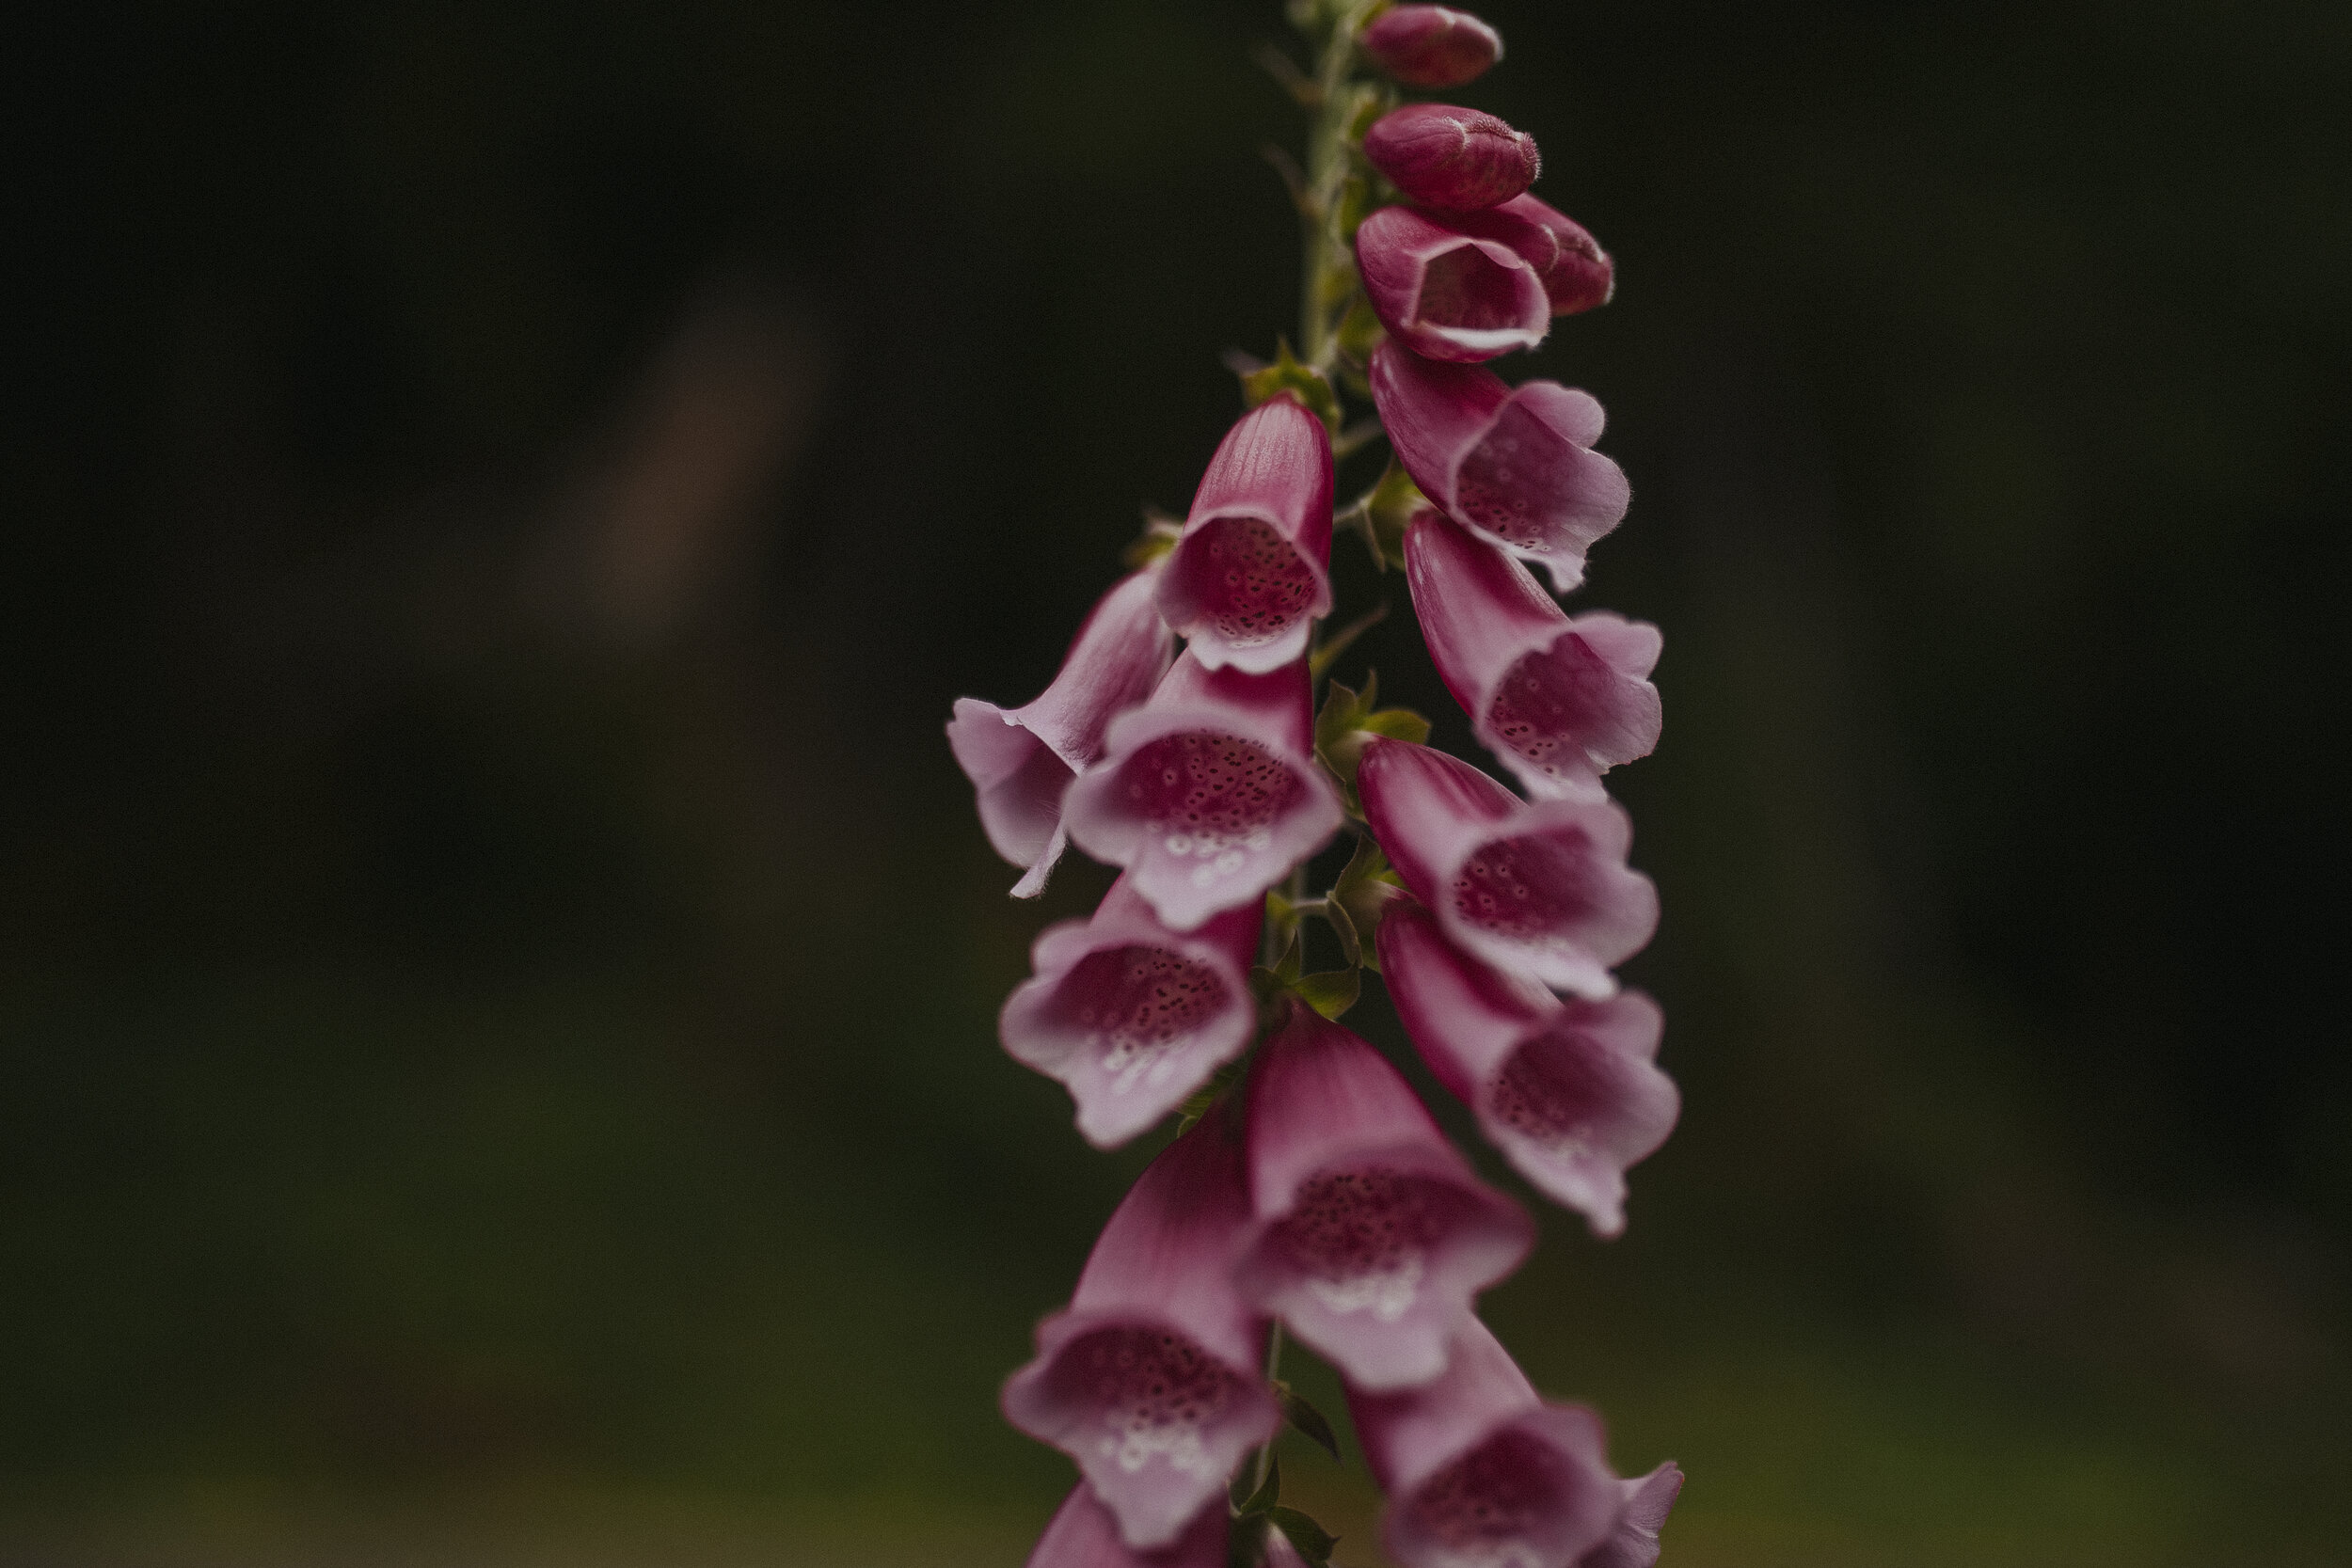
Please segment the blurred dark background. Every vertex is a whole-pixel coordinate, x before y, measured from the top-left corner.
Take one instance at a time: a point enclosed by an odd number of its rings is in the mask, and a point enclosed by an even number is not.
[[[0,1020],[0,1559],[12,1562],[1016,1561],[1070,1472],[997,1419],[993,1393],[1146,1150],[1089,1153],[1058,1089],[1002,1056],[993,1017],[1043,921],[1083,911],[1106,879],[1073,863],[1039,908],[1011,904],[940,733],[954,695],[1032,696],[1150,502],[1179,510],[1238,400],[1219,350],[1269,351],[1295,313],[1295,230],[1259,146],[1298,131],[1250,47],[1291,39],[1274,2],[354,4],[46,8],[17,24],[7,497],[10,720]],[[2352,1562],[2352,1071],[2342,1014],[2352,293],[2352,8],[2312,0],[1932,4],[1491,2],[1509,57],[1462,96],[1540,138],[1546,195],[1618,256],[1620,296],[1517,367],[1596,391],[1637,498],[1580,598],[1663,625],[1666,744],[1619,779],[1668,917],[1634,976],[1663,998],[1686,1120],[1635,1180],[1631,1233],[1605,1246],[1553,1210],[1538,1259],[1487,1306],[1545,1387],[1601,1403],[1624,1470],[1677,1456],[1692,1475],[1670,1564],[2312,1564]],[[1350,659],[1465,736],[1400,614]],[[1299,1451],[1292,1482],[1374,1561],[1362,1473]],[[1406,600],[1341,540],[1342,594]],[[1399,1043],[1377,997],[1350,1021]]]

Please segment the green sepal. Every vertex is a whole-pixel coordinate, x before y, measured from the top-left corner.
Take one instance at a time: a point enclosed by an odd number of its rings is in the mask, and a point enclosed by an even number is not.
[[[1278,1505],[1280,1488],[1279,1459],[1270,1459],[1264,1480],[1247,1498],[1234,1503],[1236,1513],[1245,1518],[1265,1514]]]
[[[1344,958],[1350,966],[1360,966],[1364,960],[1364,952],[1351,914],[1344,906],[1327,896],[1319,903],[1318,911],[1330,927],[1340,942]]]
[[[1292,990],[1326,1020],[1336,1021],[1351,1008],[1361,995],[1360,970],[1351,967],[1345,969],[1319,972],[1302,976],[1293,983]]]
[[[1395,564],[1404,565],[1404,539],[1407,525],[1418,510],[1430,504],[1401,465],[1392,458],[1379,482],[1361,502],[1374,546]]]
[[[1173,549],[1183,531],[1184,520],[1148,503],[1142,509],[1144,527],[1142,532],[1121,551],[1120,561],[1131,570],[1138,570],[1166,556]]]
[[[1286,340],[1278,340],[1278,353],[1274,361],[1240,376],[1247,405],[1254,408],[1287,391],[1306,408],[1319,417],[1332,432],[1342,423],[1342,411],[1337,395],[1323,372],[1297,360]]]
[[[1221,1100],[1238,1077],[1241,1069],[1241,1063],[1230,1062],[1220,1068],[1200,1086],[1180,1103],[1178,1132],[1187,1132]]]
[[[1368,833],[1359,837],[1354,853],[1325,899],[1327,909],[1341,911],[1349,920],[1360,947],[1360,963],[1380,974],[1375,938],[1388,904],[1404,894],[1380,848]]]
[[[1354,784],[1364,743],[1375,735],[1420,743],[1427,738],[1429,722],[1409,708],[1375,709],[1376,673],[1368,672],[1365,689],[1360,694],[1335,681],[1330,683],[1325,703],[1315,718],[1316,755],[1342,787],[1345,805],[1351,816],[1362,816]]]
[[[1329,1558],[1339,1540],[1310,1516],[1295,1509],[1278,1506],[1266,1511],[1264,1516],[1267,1522],[1280,1530],[1301,1558],[1314,1568],[1328,1568]]]
[[[1336,1462],[1341,1458],[1335,1432],[1329,1422],[1312,1403],[1295,1391],[1287,1382],[1277,1380],[1271,1385],[1287,1422],[1327,1451]]]

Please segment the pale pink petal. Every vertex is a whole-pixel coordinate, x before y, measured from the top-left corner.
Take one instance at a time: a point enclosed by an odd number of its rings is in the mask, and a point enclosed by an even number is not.
[[[1655,886],[1625,863],[1631,835],[1630,820],[1613,801],[1520,801],[1470,765],[1427,747],[1377,737],[1364,748],[1357,780],[1368,824],[1409,891],[1433,911],[1450,940],[1488,964],[1560,990],[1604,1001],[1617,990],[1611,969],[1647,943],[1659,919]]]
[[[1457,523],[1513,554],[1543,564],[1558,591],[1566,592],[1581,582],[1587,549],[1623,520],[1630,490],[1616,464],[1589,449],[1603,425],[1599,405],[1586,394],[1541,380],[1513,389],[1482,367],[1438,362],[1391,341],[1375,349],[1369,371],[1376,407],[1399,460],[1422,492]]]
[[[1041,933],[1033,949],[1034,977],[1014,990],[1000,1015],[1000,1037],[1014,1058],[1066,1084],[1076,1101],[1078,1130],[1098,1148],[1115,1147],[1154,1124],[1248,1044],[1256,1025],[1256,1003],[1247,981],[1263,917],[1259,899],[1213,917],[1194,934],[1169,931],[1122,876],[1089,921],[1062,923]]]
[[[1539,343],[1548,333],[1551,311],[1536,271],[1508,245],[1467,233],[1448,221],[1400,205],[1376,211],[1360,225],[1356,241],[1359,270],[1369,300],[1385,328],[1400,342],[1429,358],[1461,362],[1480,361]]]
[[[1027,1559],[1026,1568],[1225,1568],[1228,1511],[1220,1499],[1206,1506],[1172,1544],[1155,1551],[1137,1551],[1121,1541],[1115,1517],[1082,1482],[1063,1502]]]
[[[1653,1568],[1661,1554],[1659,1536],[1685,1481],[1677,1464],[1669,1461],[1644,1477],[1620,1481],[1626,1502],[1611,1536],[1579,1560],[1578,1568]]]
[[[1059,819],[1063,796],[1073,778],[1102,754],[1106,728],[1116,715],[1146,700],[1168,667],[1174,641],[1155,609],[1155,574],[1144,570],[1120,580],[1089,612],[1052,685],[1031,704],[1010,711],[974,698],[958,699],[947,730],[951,750],[977,790],[978,812],[992,845],[1006,860],[1025,869],[1015,895],[1031,897],[1041,891],[1066,843]]]
[[[1382,117],[1366,131],[1361,147],[1369,162],[1411,200],[1436,209],[1464,212],[1495,207],[1523,194],[1540,174],[1540,157],[1534,138],[1488,113],[1450,105],[1425,103],[1406,104]]]
[[[1333,608],[1327,570],[1332,521],[1333,471],[1327,429],[1292,396],[1283,393],[1245,415],[1225,436],[1201,481],[1183,533],[1163,568],[1157,595],[1161,612],[1207,670],[1230,665],[1263,674],[1304,655],[1313,621]]]
[[[1266,674],[1204,668],[1188,647],[1148,703],[1113,722],[1104,757],[1071,786],[1062,805],[1072,839],[1090,855],[1126,869],[1134,888],[1176,931],[1193,930],[1213,915],[1258,898],[1295,863],[1320,847],[1340,826],[1344,813],[1335,789],[1313,757],[1309,678],[1303,660]]]
[[[1658,692],[1646,679],[1661,646],[1657,628],[1600,611],[1570,619],[1518,562],[1462,530],[1432,508],[1422,508],[1406,531],[1406,567],[1418,618],[1437,669],[1473,722],[1473,731],[1537,797],[1595,800],[1605,798],[1600,777],[1612,767],[1645,755],[1655,747],[1662,722]]]
[[[1473,1107],[1486,1135],[1539,1191],[1585,1215],[1598,1235],[1613,1236],[1624,1228],[1625,1169],[1661,1147],[1678,1117],[1679,1094],[1653,1063],[1663,1018],[1648,997],[1627,990],[1605,1002],[1562,1001],[1534,985],[1491,969],[1453,946],[1429,912],[1418,904],[1400,903],[1386,912],[1377,938],[1382,972],[1400,1019],[1440,1082]]]
[[[1460,86],[1479,76],[1502,55],[1502,40],[1493,27],[1471,14],[1441,6],[1415,4],[1393,7],[1374,20],[1364,30],[1359,41],[1366,54],[1392,77],[1408,86],[1432,89]]]
[[[1512,1272],[1533,1243],[1533,1227],[1518,1207],[1480,1182],[1396,1070],[1360,1037],[1295,1004],[1252,1069],[1248,1109],[1250,1184],[1258,1226],[1236,1275],[1245,1297],[1280,1317],[1291,1332],[1362,1387],[1391,1388],[1425,1381],[1443,1369],[1448,1342],[1470,1314],[1474,1293]]]
[[[1232,1265],[1248,1214],[1239,1147],[1224,1117],[1205,1117],[1153,1162],[1115,1212],[1092,1251],[1068,1309],[1047,1319],[1037,1331],[1038,1357],[1008,1380],[1001,1402],[1011,1425],[1071,1454],[1098,1499],[1119,1519],[1120,1537],[1131,1548],[1154,1549],[1173,1544],[1221,1488],[1243,1454],[1265,1441],[1279,1423],[1279,1407],[1256,1371],[1262,1340],[1253,1314],[1232,1289]]]

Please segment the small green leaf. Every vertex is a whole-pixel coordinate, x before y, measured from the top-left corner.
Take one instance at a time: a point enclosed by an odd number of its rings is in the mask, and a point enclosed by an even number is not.
[[[1273,362],[1240,376],[1247,404],[1254,408],[1284,393],[1292,394],[1301,405],[1324,420],[1327,428],[1336,430],[1343,420],[1338,398],[1324,373],[1296,359],[1286,341],[1278,340],[1278,355]]]
[[[1336,1462],[1341,1457],[1334,1431],[1329,1422],[1312,1403],[1298,1394],[1285,1382],[1277,1380],[1272,1386],[1287,1422],[1327,1450]]]
[[[1349,965],[1356,966],[1362,964],[1362,948],[1351,915],[1343,905],[1327,896],[1320,904],[1318,911],[1331,927],[1341,943],[1344,957]]]
[[[1376,673],[1370,673],[1365,689],[1360,693],[1335,680],[1329,683],[1324,703],[1317,713],[1314,729],[1314,744],[1319,751],[1337,741],[1359,727],[1371,711],[1372,699],[1376,688]]]
[[[1364,966],[1379,973],[1375,937],[1388,904],[1404,894],[1391,874],[1386,857],[1368,833],[1359,837],[1356,850],[1325,899],[1327,907],[1343,910],[1358,936]]]
[[[1371,733],[1417,744],[1425,743],[1431,728],[1429,721],[1412,710],[1402,708],[1391,708],[1370,714],[1360,722],[1360,728]]]
[[[1399,463],[1392,459],[1378,483],[1361,499],[1375,543],[1394,564],[1403,564],[1403,542],[1406,528],[1415,513],[1430,504]]]
[[[1278,1506],[1267,1510],[1264,1516],[1270,1524],[1279,1528],[1300,1556],[1314,1568],[1328,1568],[1328,1560],[1339,1540],[1310,1516],[1295,1509]]]
[[[1279,1459],[1269,1460],[1265,1480],[1247,1498],[1236,1505],[1236,1513],[1243,1517],[1263,1515],[1277,1506],[1279,1497],[1280,1481]]]
[[[1360,994],[1360,972],[1355,968],[1314,973],[1298,977],[1291,988],[1324,1018],[1336,1021],[1354,1006]]]

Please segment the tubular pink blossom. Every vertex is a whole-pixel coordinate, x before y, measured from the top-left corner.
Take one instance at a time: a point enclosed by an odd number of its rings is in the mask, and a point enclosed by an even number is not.
[[[1045,1320],[1037,1331],[1038,1357],[1008,1380],[1001,1403],[1011,1425],[1071,1454],[1130,1547],[1153,1550],[1174,1543],[1221,1488],[1243,1454],[1269,1438],[1279,1422],[1279,1407],[1255,1371],[1263,1337],[1232,1283],[1232,1265],[1248,1218],[1239,1144],[1225,1117],[1210,1116],[1178,1139],[1150,1165],[1108,1221],[1085,1267],[1069,1308]]]
[[[1366,131],[1361,146],[1369,162],[1410,199],[1442,211],[1466,212],[1494,207],[1524,193],[1541,172],[1540,155],[1534,139],[1489,113],[1438,103],[1410,103],[1386,114]]]
[[[1531,195],[1521,195],[1482,213],[1458,214],[1457,225],[1466,232],[1504,245],[1530,265],[1542,282],[1553,316],[1579,313],[1607,303],[1614,293],[1613,263],[1583,227]]]
[[[1097,1148],[1116,1147],[1152,1125],[1248,1044],[1256,1025],[1256,1005],[1247,980],[1263,924],[1263,901],[1254,900],[1213,917],[1193,935],[1169,931],[1123,876],[1111,888],[1090,920],[1060,923],[1041,933],[1033,947],[1034,977],[1014,990],[1000,1015],[1000,1035],[1013,1057],[1066,1085],[1076,1101],[1078,1130]]]
[[[1126,869],[1133,888],[1177,931],[1194,930],[1212,915],[1254,900],[1338,830],[1344,813],[1336,791],[1313,757],[1309,676],[1304,659],[1268,674],[1250,674],[1234,668],[1208,671],[1187,648],[1146,704],[1111,723],[1104,757],[1072,784],[1063,805],[1070,835],[1088,853]]]
[[[1685,1477],[1675,1463],[1670,1460],[1645,1476],[1619,1481],[1625,1502],[1610,1537],[1579,1560],[1578,1568],[1653,1568],[1661,1554],[1660,1533],[1682,1487]]]
[[[1613,1237],[1624,1229],[1625,1169],[1661,1146],[1679,1114],[1676,1085],[1654,1064],[1663,1017],[1649,997],[1628,990],[1606,1002],[1560,1001],[1534,984],[1502,974],[1463,953],[1445,939],[1427,909],[1402,900],[1387,911],[1376,939],[1381,967],[1398,1015],[1436,1076],[1473,1109],[1487,1138],[1543,1193],[1587,1217],[1597,1234]]]
[[[1290,395],[1283,393],[1245,415],[1226,435],[1201,480],[1183,533],[1162,570],[1157,600],[1163,616],[1206,669],[1231,665],[1253,673],[1268,673],[1305,655],[1313,619],[1328,613],[1333,602],[1327,574],[1332,522],[1333,467],[1327,428]]]
[[[1662,721],[1659,694],[1647,678],[1662,646],[1658,628],[1602,611],[1570,619],[1518,562],[1465,531],[1433,509],[1422,508],[1406,530],[1405,569],[1430,655],[1454,696],[1472,720],[1474,735],[1510,767],[1532,796],[1597,801],[1605,797],[1600,776],[1610,768],[1645,755],[1656,747]]]
[[[1374,213],[1360,226],[1356,240],[1359,266],[1367,296],[1383,325],[1395,339],[1427,358],[1457,362],[1482,361],[1512,350],[1535,346],[1548,333],[1551,312],[1542,282],[1534,268],[1507,244],[1466,231],[1408,207],[1391,206]]]
[[[1025,1568],[1225,1568],[1228,1511],[1220,1502],[1207,1505],[1168,1547],[1150,1552],[1132,1550],[1120,1537],[1116,1519],[1083,1482],[1067,1497],[1027,1559]]]
[[[1406,1568],[1459,1568],[1467,1563],[1512,1568],[1568,1568],[1606,1544],[1627,1506],[1623,1485],[1606,1465],[1604,1434],[1598,1418],[1583,1407],[1545,1404],[1491,1333],[1470,1318],[1457,1334],[1444,1375],[1423,1387],[1385,1394],[1351,1387],[1348,1402],[1372,1471],[1391,1498],[1383,1520],[1387,1549]]]
[[[1586,550],[1622,520],[1630,497],[1623,473],[1612,460],[1589,450],[1603,430],[1603,411],[1591,396],[1545,380],[1512,388],[1484,368],[1430,360],[1391,341],[1375,349],[1369,369],[1375,402],[1399,460],[1421,490],[1459,524],[1517,556],[1543,563],[1560,593],[1581,584]]]
[[[1598,1001],[1616,994],[1610,968],[1641,949],[1655,929],[1659,910],[1654,884],[1625,863],[1631,834],[1629,819],[1613,802],[1522,801],[1476,768],[1425,746],[1377,736],[1364,747],[1356,782],[1369,825],[1406,888],[1431,910],[1452,942],[1497,969]]]
[[[1470,13],[1436,5],[1403,5],[1384,12],[1366,27],[1359,40],[1364,52],[1398,82],[1423,88],[1443,88],[1463,85],[1482,74],[1502,55],[1502,41],[1493,27]]]
[[[1471,1316],[1472,1295],[1514,1270],[1534,1243],[1533,1225],[1518,1206],[1481,1183],[1396,1070],[1365,1041],[1295,1003],[1279,1029],[1263,1047],[1250,1081],[1248,1106],[1249,1180],[1258,1225],[1235,1272],[1240,1291],[1362,1387],[1387,1389],[1425,1382],[1443,1370],[1449,1339]]]
[[[977,789],[979,816],[993,847],[1009,862],[1026,868],[1012,893],[1027,898],[1041,892],[1067,842],[1061,818],[1061,800],[1073,779],[1102,755],[1105,729],[1115,716],[1147,699],[1168,667],[1174,641],[1154,606],[1155,574],[1144,570],[1120,580],[1089,612],[1053,683],[1032,703],[1009,711],[975,698],[958,699],[946,730],[952,752]]]

